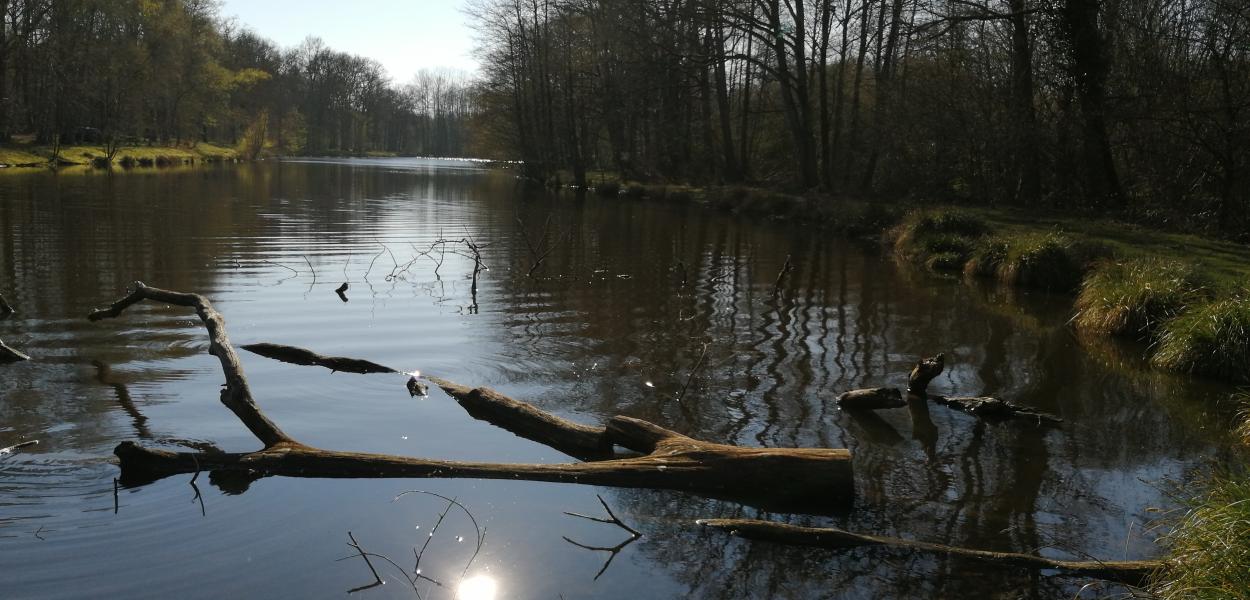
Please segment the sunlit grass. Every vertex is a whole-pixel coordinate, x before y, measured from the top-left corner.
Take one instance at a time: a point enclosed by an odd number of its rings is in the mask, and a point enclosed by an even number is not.
[[[1190,305],[1209,298],[1211,291],[1205,277],[1190,263],[1169,259],[1136,258],[1102,263],[1083,280],[1076,302],[1077,314],[1073,322],[1081,331],[1146,338],[1163,323],[1179,315]]]
[[[1250,480],[1245,473],[1217,478],[1205,493],[1189,501],[1188,509],[1162,541],[1170,552],[1168,559],[1169,566],[1152,577],[1150,591],[1165,600],[1198,599],[1225,600],[1250,598]]]
[[[1152,360],[1155,365],[1169,369],[1236,381],[1250,381],[1250,300],[1240,294],[1232,297],[1196,305],[1163,325]]]

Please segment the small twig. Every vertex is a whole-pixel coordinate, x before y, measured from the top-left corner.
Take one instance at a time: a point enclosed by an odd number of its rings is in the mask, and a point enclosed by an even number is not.
[[[793,269],[791,261],[791,256],[787,255],[785,261],[776,278],[773,290],[773,297],[776,298],[780,293],[782,285],[787,274],[789,274]]]
[[[348,298],[346,297],[345,292],[349,289],[349,285],[346,281],[342,285],[335,289],[335,292],[340,298],[344,303],[348,302]]]
[[[364,281],[368,281],[368,277],[376,261],[381,255],[387,251],[386,246],[379,241],[377,243],[383,247],[383,248],[371,261],[363,277]]]
[[[193,488],[195,494],[193,499],[199,502],[201,509],[202,517],[206,517],[206,511],[203,499],[200,490],[196,484],[196,481],[200,472],[200,468],[198,460],[193,454],[192,458],[195,463],[196,470],[188,484]]]
[[[643,534],[624,523],[616,516],[601,496],[597,495],[598,499],[609,517],[607,518],[597,517],[565,511],[564,514],[575,517],[602,523],[615,525],[630,533],[630,537],[615,546],[610,547],[592,546],[580,543],[566,536],[561,537],[568,543],[587,550],[608,552],[609,556],[593,579],[596,580],[605,572],[619,552],[635,541],[641,538]]]
[[[310,259],[305,255],[301,255],[309,266],[313,281],[311,282],[314,286],[317,280],[317,276],[315,270],[312,265]]]
[[[701,354],[695,365],[691,370],[687,379],[676,399],[679,403],[683,400],[688,388],[702,365],[706,357],[708,347],[708,343],[704,342]]]
[[[375,583],[369,585],[349,590],[348,594],[353,592],[371,588],[385,583],[381,578],[369,559],[369,556],[363,548],[358,543],[351,531],[347,531],[350,541],[348,545],[359,551],[359,556],[363,559],[375,578]]]
[[[7,447],[0,448],[0,456],[6,455],[27,447],[34,446],[39,444],[39,440],[30,440]]]
[[[299,274],[298,270],[282,264],[272,261],[264,259],[261,259],[261,262],[277,266],[288,270],[294,272],[292,273]]]
[[[115,516],[119,511],[119,490],[118,492],[119,484],[118,479],[114,477],[113,482],[113,488],[114,510]]]

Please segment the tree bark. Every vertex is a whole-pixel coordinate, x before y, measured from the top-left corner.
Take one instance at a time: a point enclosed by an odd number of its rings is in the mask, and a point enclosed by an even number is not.
[[[1019,553],[986,551],[887,537],[858,534],[834,528],[809,528],[767,521],[743,519],[706,519],[697,522],[702,525],[726,531],[732,535],[748,539],[821,548],[840,549],[868,546],[879,546],[921,552],[944,554],[987,564],[1041,570],[1053,570],[1065,575],[1097,578],[1141,587],[1152,574],[1166,567],[1166,563],[1155,561],[1072,561],[1051,559]]]

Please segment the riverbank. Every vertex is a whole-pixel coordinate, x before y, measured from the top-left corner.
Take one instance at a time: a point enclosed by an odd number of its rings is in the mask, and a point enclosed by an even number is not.
[[[192,145],[154,146],[143,145],[125,146],[118,149],[110,161],[107,148],[101,145],[80,145],[60,146],[59,151],[51,146],[14,144],[0,147],[0,168],[20,170],[44,169],[56,166],[92,166],[98,168],[119,167],[160,167],[200,163],[231,162],[239,160],[240,156],[236,149],[216,144],[199,142]]]
[[[1081,335],[1127,337],[1148,343],[1151,363],[1159,368],[1237,383],[1250,382],[1250,247],[1185,234],[1171,233],[1104,219],[987,208],[921,207],[914,204],[792,195],[768,190],[739,186],[708,187],[620,182],[602,174],[591,190],[600,196],[700,204],[716,210],[778,220],[799,221],[857,237],[878,240],[901,258],[928,269],[973,278],[991,278],[1005,285],[1074,296],[1073,325]]]
[[[1158,368],[1243,384],[1250,380],[1250,247],[1107,220],[1012,209],[922,207],[912,204],[804,197],[745,187],[701,188],[616,182],[607,177],[592,190],[603,196],[697,203],[727,212],[810,224],[854,236],[876,240],[888,251],[917,266],[970,280],[989,278],[1002,285],[1064,294],[1073,298],[1071,323],[1078,335],[1095,338],[1124,337],[1145,342],[1151,364]],[[1164,599],[1200,597],[1245,598],[1250,591],[1250,520],[1246,501],[1250,496],[1250,475],[1239,470],[1215,476],[1205,490],[1182,492],[1186,510],[1165,519],[1171,531],[1160,540],[1167,552],[1167,568],[1153,575],[1148,590]],[[1250,447],[1250,410],[1246,408],[1237,431],[1242,444]],[[1250,408],[1250,394],[1229,399]]]

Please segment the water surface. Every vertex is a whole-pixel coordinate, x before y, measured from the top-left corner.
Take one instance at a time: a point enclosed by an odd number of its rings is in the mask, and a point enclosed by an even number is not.
[[[698,517],[762,517],[979,548],[1070,558],[1139,559],[1156,554],[1150,523],[1173,505],[1168,492],[1228,458],[1227,417],[1210,410],[1228,389],[1145,370],[1136,347],[1078,340],[1066,325],[1071,300],[970,285],[918,272],[864,247],[803,227],[727,217],[693,207],[525,192],[509,173],[464,162],[388,159],[285,162],[167,172],[0,176],[0,289],[20,311],[0,325],[0,338],[37,359],[0,368],[0,446],[37,438],[40,446],[0,459],[0,593],[6,597],[324,597],[341,595],[374,579],[348,546],[348,531],[365,547],[410,568],[447,503],[429,495],[394,496],[420,489],[459,499],[485,528],[486,542],[467,574],[493,578],[501,598],[712,598],[1071,597],[1087,582],[874,548],[832,553],[754,544],[696,527]],[[616,413],[641,417],[705,440],[743,445],[848,447],[853,451],[858,499],[853,509],[824,516],[779,514],[680,493],[510,481],[261,479],[248,485],[201,473],[115,490],[111,448],[124,439],[170,448],[209,443],[229,452],[256,449],[257,443],[216,398],[223,377],[192,311],[145,303],[114,320],[88,323],[85,314],[122,296],[133,281],[207,295],[226,317],[232,341],[292,344],[494,388],[580,422],[599,423]],[[284,364],[243,353],[245,367],[260,405],[283,429],[305,443],[326,448],[498,462],[563,462],[569,457],[472,419],[442,393],[410,399],[399,376],[356,376]],[[847,388],[902,384],[916,358],[946,351],[950,367],[930,388],[939,393],[1004,396],[1064,417],[1060,430],[989,424],[939,406],[855,416],[837,411],[831,398]],[[472,554],[475,531],[464,514],[449,511],[421,557],[422,573],[453,586]],[[483,245],[487,267],[474,298],[468,259],[449,252],[440,263],[417,255],[436,240],[465,238]],[[563,515],[564,511],[602,515],[596,494],[645,536],[613,554],[576,546],[614,547],[629,536],[620,529]],[[414,597],[391,567],[375,560],[388,584],[356,594],[376,598]],[[422,597],[450,598],[453,590],[422,583]],[[795,268],[774,295],[778,272],[789,255]],[[532,275],[533,247],[549,254]],[[348,281],[347,303],[332,291]]]

